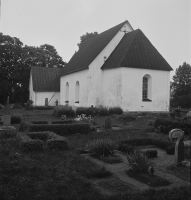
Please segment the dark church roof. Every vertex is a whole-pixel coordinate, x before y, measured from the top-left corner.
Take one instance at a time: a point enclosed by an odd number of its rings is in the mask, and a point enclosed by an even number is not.
[[[33,91],[40,92],[59,92],[60,90],[60,76],[61,70],[60,68],[56,68],[40,67],[33,67],[35,66],[31,67],[32,80],[33,84]]]
[[[87,69],[89,65],[97,56],[105,47],[117,33],[122,27],[125,23],[130,23],[127,21],[123,21],[125,22],[121,23],[114,27],[99,34],[87,42],[84,47],[80,48],[78,52],[75,53],[68,63],[69,64],[66,64],[62,71],[62,75],[64,75],[70,73],[71,73],[85,69]]]
[[[169,71],[173,70],[170,66],[157,50],[151,43],[143,33],[141,30],[137,29],[137,30],[127,33],[124,36],[118,45],[111,54],[102,67],[102,69],[108,69],[120,67],[138,68],[143,69],[149,69],[158,70]]]

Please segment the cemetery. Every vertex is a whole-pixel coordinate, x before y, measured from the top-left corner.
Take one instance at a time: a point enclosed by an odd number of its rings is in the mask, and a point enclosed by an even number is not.
[[[2,176],[0,179],[0,184],[4,187],[0,189],[1,199],[112,199],[142,199],[143,195],[145,199],[153,198],[162,199],[188,199],[190,195],[190,190],[191,130],[190,111],[178,118],[173,118],[171,113],[139,112],[128,112],[124,113],[118,108],[107,109],[103,107],[97,108],[90,107],[90,108],[63,106],[52,107],[40,106],[42,107],[18,108],[20,109],[6,108],[0,109],[0,169]]]

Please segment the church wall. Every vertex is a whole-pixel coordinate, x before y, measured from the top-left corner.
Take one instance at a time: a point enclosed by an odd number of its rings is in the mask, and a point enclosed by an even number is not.
[[[66,95],[66,84],[68,81],[69,85],[69,105],[74,106],[72,105],[87,107],[88,103],[88,94],[87,90],[88,86],[88,69],[84,70],[66,75],[61,77],[60,80],[60,105],[65,105]],[[79,81],[79,104],[76,104],[75,102],[76,86],[76,82]]]
[[[113,69],[105,70],[103,72],[103,99],[104,101],[103,106],[108,107],[121,107],[122,105],[122,68],[117,68]]]
[[[151,70],[145,69],[139,69],[127,68],[123,67],[122,70],[122,86],[123,84],[122,91],[123,96],[122,105],[122,109],[130,111],[167,111],[169,110],[170,88],[170,72],[168,71]],[[142,80],[144,75],[145,75],[148,74],[151,76],[151,102],[147,101],[142,101]]]
[[[53,96],[55,92],[35,92],[34,97],[34,101],[35,99],[34,104],[36,106],[45,106],[45,98],[48,98],[49,106],[56,106],[56,100],[58,100],[58,105],[60,104],[59,100],[60,98],[60,94],[58,91],[52,99],[52,95]],[[50,100],[51,98],[51,102]]]
[[[92,62],[89,66],[88,86],[88,106],[94,105],[92,106],[104,105],[103,91],[102,89],[104,84],[103,83],[103,70],[100,70],[100,69],[104,63],[104,56],[107,59],[112,52],[116,47],[121,40],[124,35],[124,32],[121,31],[125,30],[128,31],[132,31],[132,28],[127,24],[125,24],[125,28],[123,27],[114,37],[107,45]],[[114,101],[113,99],[112,102]]]

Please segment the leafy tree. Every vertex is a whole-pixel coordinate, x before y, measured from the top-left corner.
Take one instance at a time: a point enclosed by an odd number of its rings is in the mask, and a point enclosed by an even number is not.
[[[179,106],[183,108],[191,108],[191,66],[185,62],[184,62],[182,66],[179,66],[178,70],[177,68],[175,74],[173,77],[173,81],[171,84],[171,107],[177,107]]]
[[[79,49],[83,47],[85,46],[83,45],[87,44],[85,43],[99,34],[96,32],[92,33],[87,33],[81,36],[80,39],[80,43],[77,44],[79,48]]]
[[[10,101],[14,102],[18,102],[25,103],[28,99],[29,94],[28,87],[29,89],[29,84],[30,70],[31,66],[52,67],[57,67],[61,68],[66,64],[58,54],[56,50],[53,46],[46,44],[39,47],[28,46],[24,46],[22,42],[18,38],[9,36],[4,34],[0,33],[0,103],[4,104],[6,100],[7,96],[10,96]]]

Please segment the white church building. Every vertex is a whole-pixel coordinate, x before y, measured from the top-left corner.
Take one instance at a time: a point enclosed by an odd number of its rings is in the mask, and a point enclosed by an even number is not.
[[[99,34],[93,38],[87,41],[85,45],[77,51],[63,69],[56,68],[32,67],[30,75],[30,84],[29,86],[30,94],[29,98],[34,101],[34,105],[39,106],[45,105],[45,98],[50,106],[55,106],[58,99],[58,105],[66,105],[88,107],[92,106],[96,107],[101,105],[105,107],[120,107],[125,111],[169,111],[170,89],[170,72],[172,69],[166,61],[139,28],[135,31],[127,20]]]

